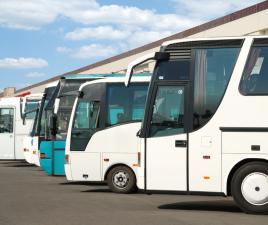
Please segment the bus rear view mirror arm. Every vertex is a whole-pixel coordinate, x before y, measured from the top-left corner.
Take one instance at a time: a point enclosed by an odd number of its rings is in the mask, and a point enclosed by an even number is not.
[[[166,52],[152,52],[137,59],[133,61],[129,64],[127,69],[125,82],[125,86],[128,87],[129,84],[133,73],[133,71],[135,67],[144,63],[147,61],[152,60],[169,60],[170,54]]]

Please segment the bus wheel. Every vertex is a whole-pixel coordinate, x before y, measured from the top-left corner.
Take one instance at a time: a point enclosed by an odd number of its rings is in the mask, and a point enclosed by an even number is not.
[[[113,192],[119,193],[123,193],[125,194],[133,192],[137,190],[136,185],[136,177],[133,171],[129,168],[125,166],[118,166],[114,168],[108,173],[107,180],[108,185]]]
[[[232,179],[231,186],[231,192],[233,197],[235,201],[241,209],[247,213],[257,214],[261,214],[268,213],[268,164],[263,162],[252,162],[244,165],[236,171]]]

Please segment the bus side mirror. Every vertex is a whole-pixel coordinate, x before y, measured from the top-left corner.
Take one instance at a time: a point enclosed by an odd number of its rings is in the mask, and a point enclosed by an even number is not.
[[[57,133],[57,117],[54,113],[50,118],[49,123],[50,127],[49,125],[50,129],[50,132],[52,136],[55,136]]]
[[[144,63],[150,60],[154,60],[161,61],[169,60],[170,56],[170,53],[166,52],[152,52],[137,59],[131,62],[128,66],[125,78],[125,86],[128,87],[131,80],[133,73],[135,67]]]

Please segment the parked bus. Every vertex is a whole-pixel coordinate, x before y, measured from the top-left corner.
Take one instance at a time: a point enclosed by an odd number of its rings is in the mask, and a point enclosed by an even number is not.
[[[136,74],[129,88],[124,87],[124,78],[110,78],[88,82],[82,85],[79,90],[79,94],[75,101],[70,120],[66,145],[66,152],[65,169],[67,180],[72,181],[107,181],[109,186],[112,191],[122,193],[128,193],[136,189],[136,170],[139,159],[137,148],[139,143],[136,135],[140,128],[143,116],[145,100],[147,95],[147,90],[150,78],[148,74]]]
[[[41,141],[40,148],[40,163],[43,170],[49,175],[65,175],[64,167],[65,149],[66,138],[69,121],[71,112],[76,95],[79,88],[82,83],[89,81],[98,79],[109,76],[111,77],[118,76],[125,76],[121,74],[71,74],[65,76],[60,79],[58,86],[52,97],[48,103],[45,109],[46,121],[46,126],[49,130],[46,134],[45,139]]]
[[[23,123],[25,110],[29,110],[37,106],[40,96],[29,95],[22,97],[8,97],[0,99],[0,142],[2,146],[0,152],[0,159],[24,159],[23,150],[23,138],[27,135],[31,128],[33,121],[34,112],[24,119],[28,122],[27,123]]]
[[[38,108],[35,109],[36,112],[33,125],[31,130],[28,135],[24,138],[24,153],[25,159],[28,163],[33,164],[40,166],[39,156],[39,152],[40,142],[41,141],[45,138],[45,134],[49,132],[48,131],[45,125],[45,116],[44,109],[52,96],[55,90],[58,83],[58,81],[51,83],[47,85],[42,96],[42,98],[39,103]],[[29,112],[30,111],[26,112],[26,117],[28,116]]]
[[[232,196],[241,209],[249,213],[263,213],[268,211],[268,119],[267,121],[268,109],[266,105],[268,101],[268,37],[259,37],[247,36],[243,37],[190,39],[184,39],[165,42],[158,53],[153,53],[136,60],[129,65],[126,77],[126,85],[128,85],[135,66],[152,59],[156,60],[156,64],[150,84],[145,110],[145,114],[139,134],[141,144],[140,149],[141,160],[137,178],[138,187],[148,192],[159,191],[175,191],[188,194],[197,193]]]

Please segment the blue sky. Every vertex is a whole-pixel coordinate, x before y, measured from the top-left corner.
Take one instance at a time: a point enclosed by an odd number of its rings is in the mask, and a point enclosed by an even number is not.
[[[0,90],[9,86],[14,86],[19,89],[62,73],[79,68],[120,53],[143,45],[202,23],[260,2],[260,0],[146,0],[39,0],[0,0]]]

